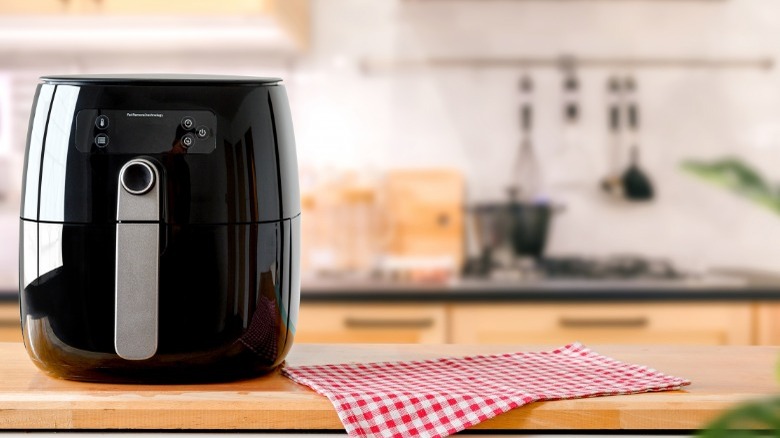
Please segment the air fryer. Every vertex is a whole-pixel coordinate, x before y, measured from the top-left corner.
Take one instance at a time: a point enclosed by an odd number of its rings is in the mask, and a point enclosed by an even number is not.
[[[296,154],[288,100],[279,79],[223,76],[98,76],[46,76],[38,86],[30,121],[25,162],[20,228],[20,289],[22,328],[28,353],[36,365],[50,375],[75,380],[133,382],[229,381],[267,372],[280,364],[293,343],[299,299],[300,206]]]

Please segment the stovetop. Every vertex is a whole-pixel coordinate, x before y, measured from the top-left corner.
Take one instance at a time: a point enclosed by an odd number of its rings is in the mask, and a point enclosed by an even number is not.
[[[540,289],[604,290],[617,289],[633,290],[652,289],[692,289],[729,288],[746,286],[745,280],[734,276],[692,272],[681,269],[668,259],[633,255],[616,255],[603,257],[583,256],[561,256],[547,257],[539,260],[529,259],[516,260],[510,267],[496,267],[486,272],[466,274],[455,283],[455,287],[473,287],[484,285],[496,289],[516,289],[520,287]]]
[[[463,278],[468,279],[511,280],[584,281],[672,281],[687,280],[696,276],[695,274],[679,269],[670,260],[633,255],[619,255],[603,257],[568,256],[547,257],[542,259],[521,259],[515,260],[505,266],[494,265],[487,269],[471,270],[465,270]]]
[[[539,274],[542,278],[559,279],[630,280],[634,279],[643,280],[676,280],[688,278],[693,275],[677,268],[669,260],[638,256],[626,255],[596,258],[572,256],[545,258],[531,265],[528,269]]]
[[[471,273],[436,282],[417,282],[367,276],[363,278],[306,278],[303,287],[307,299],[331,300],[350,300],[355,299],[378,300],[408,299],[417,300],[472,300],[510,299],[531,300],[568,299],[609,300],[654,299],[746,299],[757,295],[750,295],[750,284],[740,276],[707,271],[697,272],[683,270],[667,259],[630,255],[600,257],[584,256],[559,256],[536,260],[516,260],[511,269],[494,267],[490,272]],[[772,292],[765,291],[765,296],[775,297],[780,289],[779,279]]]
[[[362,278],[310,278],[304,283],[308,292],[390,291],[419,290],[456,292],[462,290],[511,291],[515,292],[525,290],[547,291],[578,290],[586,291],[685,290],[701,290],[732,289],[746,286],[746,282],[740,277],[691,272],[680,269],[667,259],[630,255],[601,257],[581,256],[563,256],[549,257],[539,260],[527,259],[517,260],[510,267],[495,267],[487,272],[467,272],[446,281],[428,282],[405,281],[391,278],[366,276]]]

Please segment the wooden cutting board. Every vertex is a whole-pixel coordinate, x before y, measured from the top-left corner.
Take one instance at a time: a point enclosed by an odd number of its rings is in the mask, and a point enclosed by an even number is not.
[[[463,175],[459,171],[442,169],[428,169],[424,170],[397,170],[387,173],[384,191],[389,224],[388,252],[397,256],[423,257],[452,256],[458,268],[463,261],[464,247],[463,241],[465,182]]]

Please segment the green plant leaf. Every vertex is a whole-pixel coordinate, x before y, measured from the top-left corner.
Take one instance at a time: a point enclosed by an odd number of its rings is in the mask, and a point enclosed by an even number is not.
[[[776,378],[779,384],[780,382],[780,359],[778,359],[775,370],[776,372]]]
[[[704,181],[731,191],[757,204],[780,214],[780,193],[771,185],[754,169],[739,159],[732,157],[728,157],[709,162],[692,160],[687,160],[680,164],[683,171]]]
[[[743,404],[727,412],[713,422],[705,429],[699,432],[698,436],[706,438],[749,437],[766,436],[770,432],[771,436],[780,437],[780,396],[768,399],[761,400]]]

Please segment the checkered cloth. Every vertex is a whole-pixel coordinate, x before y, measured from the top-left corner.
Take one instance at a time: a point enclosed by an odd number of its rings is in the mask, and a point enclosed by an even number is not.
[[[444,437],[522,405],[536,401],[672,390],[691,383],[687,380],[666,375],[644,366],[624,363],[595,353],[578,342],[549,352],[525,352],[405,362],[359,363],[290,367],[283,369],[283,374],[296,382],[310,387],[331,400],[349,436],[408,437]]]

